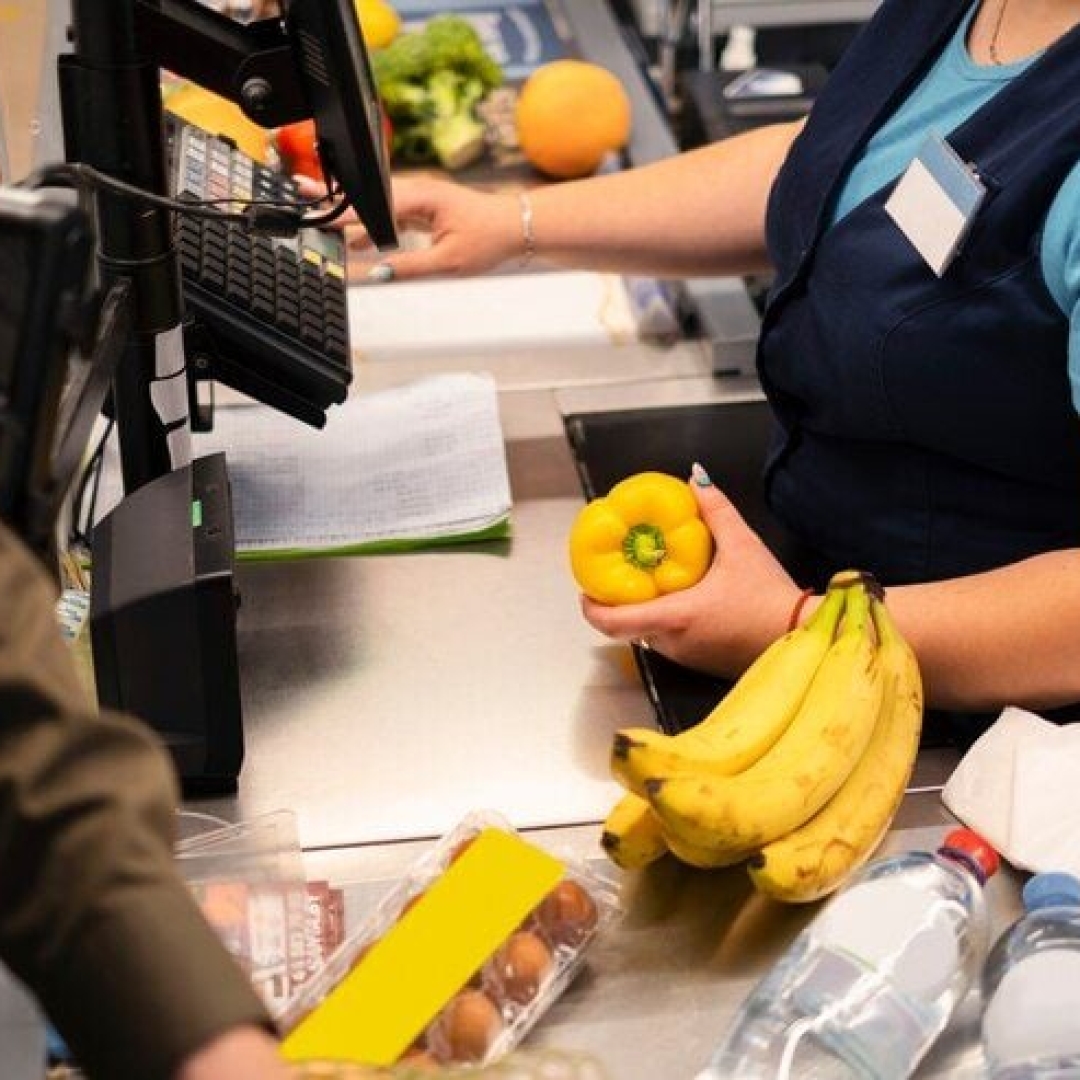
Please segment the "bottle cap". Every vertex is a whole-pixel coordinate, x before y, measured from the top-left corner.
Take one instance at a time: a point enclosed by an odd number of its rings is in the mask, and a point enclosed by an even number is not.
[[[1023,900],[1027,912],[1055,906],[1080,907],[1080,880],[1068,873],[1050,872],[1034,875],[1023,887]]]
[[[976,872],[982,883],[992,877],[1000,868],[1000,859],[997,852],[990,844],[974,831],[963,828],[953,830],[946,836],[940,849],[942,853],[957,855],[967,865]]]

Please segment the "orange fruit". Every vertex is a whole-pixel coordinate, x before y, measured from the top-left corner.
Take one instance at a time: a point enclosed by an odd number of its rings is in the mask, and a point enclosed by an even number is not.
[[[594,172],[607,154],[624,147],[630,135],[631,111],[629,99],[619,79],[605,68],[581,60],[558,60],[542,66],[530,75],[521,89],[516,107],[515,120],[519,144],[527,160],[539,170],[555,178],[566,179],[585,176]]]

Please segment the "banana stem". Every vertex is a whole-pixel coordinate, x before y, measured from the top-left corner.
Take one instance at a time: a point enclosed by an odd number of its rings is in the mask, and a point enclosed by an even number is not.
[[[856,570],[844,570],[834,574],[829,582],[829,589],[838,588],[845,588],[860,584],[867,589],[871,597],[884,601],[885,589],[871,572]]]
[[[844,617],[842,633],[846,635],[860,636],[866,633],[871,622],[871,604],[869,592],[865,584],[861,581],[852,588],[845,588],[843,592],[845,599]]]

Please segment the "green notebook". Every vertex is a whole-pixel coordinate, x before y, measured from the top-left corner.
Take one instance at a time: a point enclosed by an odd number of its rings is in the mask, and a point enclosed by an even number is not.
[[[495,381],[485,374],[455,373],[428,378],[392,389],[356,396],[329,411],[325,428],[317,431],[265,406],[253,404],[217,408],[212,432],[193,436],[193,455],[226,452],[233,498],[236,550],[243,561],[411,551],[507,538],[511,528],[511,496]],[[103,513],[119,498],[119,469],[115,446],[108,451],[100,505]],[[198,528],[198,511],[194,506],[192,525]]]

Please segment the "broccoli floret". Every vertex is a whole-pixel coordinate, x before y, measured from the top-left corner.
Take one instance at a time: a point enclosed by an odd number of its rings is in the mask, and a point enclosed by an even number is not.
[[[463,168],[478,159],[483,152],[485,143],[485,127],[475,114],[474,107],[487,90],[480,79],[464,77],[449,69],[444,69],[433,74],[427,84],[434,111],[431,124],[432,144],[436,157],[445,168],[452,170]]]
[[[475,107],[488,91],[501,84],[503,77],[500,67],[486,52],[479,36],[471,24],[461,16],[443,15],[429,20],[422,31],[399,35],[388,47],[373,52],[373,71],[384,105],[394,125],[394,151],[400,159],[415,162],[437,160],[448,169],[459,169],[475,160],[484,150],[484,127],[475,114]]]
[[[426,25],[424,35],[428,43],[435,65],[440,68],[451,68],[462,76],[479,79],[486,91],[501,85],[503,78],[502,70],[485,50],[481,38],[472,24],[460,16],[442,15],[431,19]]]
[[[435,153],[432,141],[432,131],[430,123],[403,126],[396,126],[393,132],[392,147],[394,155],[402,161],[413,163],[424,163],[433,160]]]
[[[430,112],[430,101],[428,91],[424,86],[409,82],[388,82],[379,94],[389,116],[395,124],[401,122],[407,123],[412,122]]]
[[[371,52],[372,71],[381,93],[385,88],[403,83],[422,83],[432,71],[432,53],[426,35],[421,33],[405,33],[399,35],[386,47]]]

